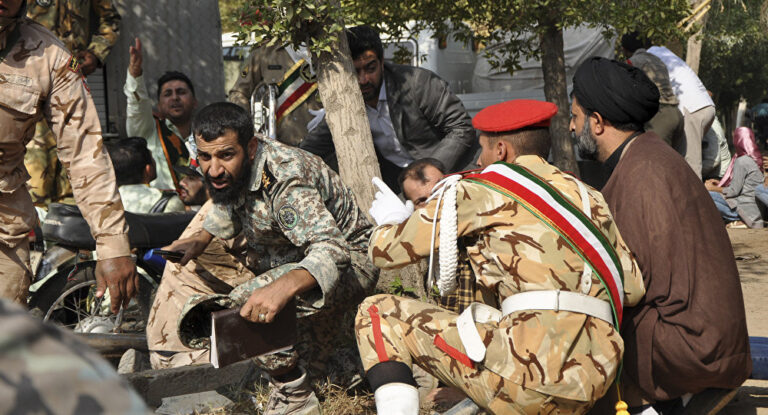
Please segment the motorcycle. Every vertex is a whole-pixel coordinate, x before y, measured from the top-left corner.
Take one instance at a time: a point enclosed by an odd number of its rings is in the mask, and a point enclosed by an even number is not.
[[[140,276],[137,296],[116,315],[111,313],[108,292],[101,298],[96,298],[95,259],[95,241],[91,236],[89,227],[76,206],[52,203],[42,224],[41,231],[46,247],[36,271],[34,282],[30,288],[28,306],[32,313],[42,317],[44,321],[50,321],[71,329],[84,341],[104,354],[118,356],[129,348],[146,349],[145,329],[154,293],[161,279],[165,263],[161,257],[145,255],[151,250],[169,244],[178,238],[194,216],[195,212],[148,214],[124,213],[129,227],[129,240]]]

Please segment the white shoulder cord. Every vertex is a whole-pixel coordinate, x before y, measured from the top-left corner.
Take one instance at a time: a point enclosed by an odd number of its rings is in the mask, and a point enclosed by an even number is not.
[[[436,197],[438,198],[433,218],[431,238],[428,278],[428,284],[431,288],[434,283],[433,267],[434,263],[435,242],[438,213],[440,217],[440,236],[438,257],[439,263],[439,275],[437,281],[437,285],[440,291],[440,295],[444,297],[454,292],[458,285],[456,278],[458,263],[457,228],[457,184],[461,179],[461,175],[456,174],[446,177],[435,185],[432,195],[427,199],[427,203]]]

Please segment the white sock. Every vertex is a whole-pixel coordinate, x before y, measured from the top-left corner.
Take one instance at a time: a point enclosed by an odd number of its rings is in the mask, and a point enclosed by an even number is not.
[[[386,384],[379,387],[374,394],[376,405],[378,415],[418,415],[419,411],[419,398],[417,388],[408,384],[395,382]]]
[[[649,406],[649,407],[642,411],[643,412],[633,413],[633,415],[658,415],[658,412],[651,406]]]

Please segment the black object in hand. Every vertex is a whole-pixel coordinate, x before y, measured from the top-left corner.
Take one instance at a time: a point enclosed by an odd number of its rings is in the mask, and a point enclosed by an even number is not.
[[[172,251],[157,249],[153,249],[153,253],[157,255],[159,255],[167,259],[180,260],[183,258],[184,254],[183,252]]]

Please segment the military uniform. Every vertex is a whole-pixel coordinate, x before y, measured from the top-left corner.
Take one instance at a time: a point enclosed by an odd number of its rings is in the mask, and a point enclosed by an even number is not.
[[[329,347],[343,332],[342,316],[374,288],[378,273],[365,254],[371,226],[356,204],[353,194],[319,158],[268,139],[261,139],[252,167],[249,190],[235,206],[204,205],[180,238],[190,237],[203,228],[215,236],[203,254],[183,267],[168,263],[149,317],[147,334],[153,367],[158,368],[209,362],[203,333],[195,332],[184,324],[184,317],[199,304],[217,300],[221,306],[236,307],[245,303],[253,290],[268,284],[293,269],[306,269],[317,281],[318,287],[298,297],[299,331],[300,341],[296,352],[260,360],[261,365],[269,370],[292,365],[298,355],[310,363],[310,369],[327,364],[324,358],[314,358],[317,354],[330,355]],[[348,331],[352,329],[351,312],[350,317]]]
[[[27,235],[37,219],[32,201],[24,183],[30,178],[23,164],[25,146],[33,136],[36,122],[43,119],[47,121],[57,139],[58,154],[63,166],[69,171],[76,200],[96,239],[96,250],[100,260],[130,255],[126,224],[111,162],[102,144],[100,127],[96,111],[74,58],[52,34],[41,26],[25,18],[19,18],[16,22],[20,37],[0,65],[0,154],[0,262],[0,296],[25,302],[29,279]],[[4,44],[10,29],[0,33]]]
[[[27,0],[28,7],[27,16],[53,32],[73,54],[87,50],[94,54],[102,65],[118,38],[121,18],[111,0],[82,0],[78,1],[64,0],[51,0],[46,2],[37,0]],[[97,29],[95,33],[91,33],[92,21],[92,12],[98,18]],[[51,3],[47,6],[43,4]]]
[[[103,64],[109,52],[116,42],[119,34],[120,16],[110,0],[65,1],[61,0],[41,1],[27,0],[28,7],[27,16],[51,31],[62,41],[72,54],[88,50]],[[51,202],[74,203],[71,185],[56,153],[56,141],[47,124],[42,120],[36,126],[34,137],[27,146],[27,153],[25,157],[25,165],[31,177],[28,183],[30,193],[36,206],[45,207]],[[91,33],[92,10],[98,19],[97,33]]]
[[[285,47],[273,46],[265,46],[253,51],[243,65],[240,75],[228,95],[228,100],[243,107],[250,112],[250,99],[253,91],[262,86],[269,84],[280,84],[285,79],[286,75],[297,63]],[[316,87],[286,115],[279,119],[276,132],[278,141],[297,147],[307,134],[308,125],[315,116],[308,111],[317,111],[322,109]],[[297,68],[301,79],[316,82],[316,77],[310,73],[308,64],[305,62]],[[301,94],[296,98],[302,98]]]
[[[417,301],[385,295],[367,298],[360,306],[356,322],[358,344],[366,371],[381,361],[395,361],[419,365],[447,384],[461,389],[479,405],[494,413],[584,413],[610,386],[616,375],[624,344],[618,332],[609,322],[581,313],[547,310],[520,310],[507,315],[498,322],[477,323],[476,328],[487,349],[483,362],[472,361],[468,356],[457,328],[457,314]],[[553,291],[584,292],[582,278],[585,262],[565,240],[515,200],[478,183],[462,180],[457,185],[457,217],[459,236],[463,238],[479,286],[493,291],[499,304],[508,297],[531,291]],[[369,251],[375,265],[384,268],[399,267],[429,255],[430,237],[438,200],[433,200],[400,225],[384,225],[374,230]],[[617,253],[623,269],[625,304],[635,304],[645,292],[636,263],[622,241],[600,192],[590,188],[588,194],[591,221],[601,230]],[[558,170],[539,156],[519,156],[515,163],[544,179],[577,205],[581,206],[580,189],[575,178]],[[587,284],[589,296],[608,301],[606,290],[593,275]]]
[[[6,414],[29,413],[66,414],[147,414],[151,413],[137,393],[119,377],[112,366],[95,352],[79,342],[70,334],[59,328],[41,323],[29,315],[26,310],[0,299],[0,398],[0,413]]]
[[[183,212],[186,210],[184,204],[179,197],[175,193],[165,192],[155,188],[150,187],[145,184],[132,184],[130,185],[123,185],[119,187],[119,192],[124,205],[125,211],[135,213],[156,213]],[[168,199],[165,204],[159,211],[152,211],[156,207],[159,201],[164,198]]]

